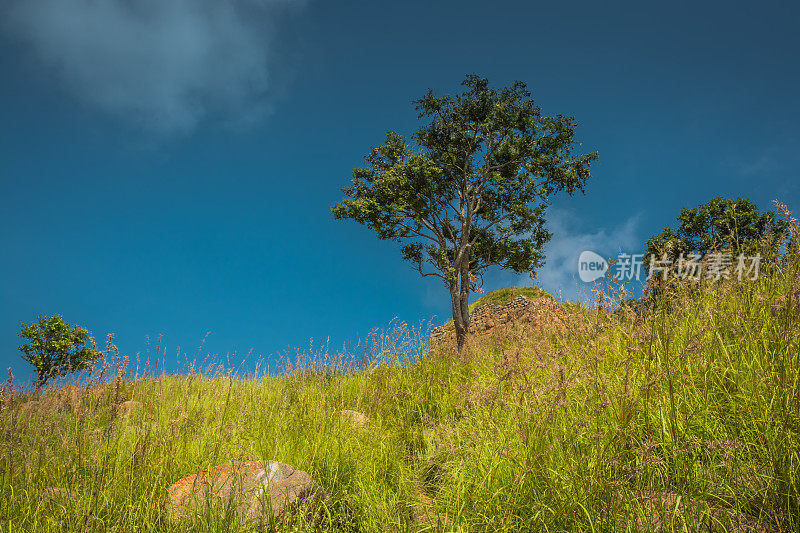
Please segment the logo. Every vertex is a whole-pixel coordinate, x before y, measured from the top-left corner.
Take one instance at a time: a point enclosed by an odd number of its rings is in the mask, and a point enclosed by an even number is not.
[[[588,283],[603,277],[608,270],[608,263],[603,257],[592,251],[586,250],[581,253],[578,260],[578,273],[581,281]]]

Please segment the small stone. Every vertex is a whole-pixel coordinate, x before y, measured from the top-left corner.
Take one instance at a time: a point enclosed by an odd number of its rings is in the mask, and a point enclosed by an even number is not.
[[[106,383],[102,383],[93,386],[89,391],[92,397],[97,400],[104,398],[109,395],[110,392],[112,392],[110,387]]]
[[[39,410],[40,406],[40,400],[31,400],[23,403],[19,406],[19,412],[22,414],[27,414],[35,412]]]
[[[42,490],[41,496],[43,500],[60,501],[76,499],[78,496],[77,492],[59,487],[54,487],[47,487]]]
[[[19,414],[23,416],[48,416],[52,415],[58,411],[60,406],[58,401],[52,397],[44,397],[37,400],[31,400],[24,403],[19,406]]]
[[[60,409],[76,409],[80,405],[81,399],[81,390],[77,387],[71,384],[70,384],[63,387],[56,392],[56,400]]]
[[[341,410],[337,412],[342,421],[344,421],[355,427],[360,428],[366,427],[369,422],[369,418],[362,413],[354,410]]]
[[[120,403],[117,407],[118,416],[123,417],[127,417],[141,410],[142,406],[141,402],[131,400]]]
[[[241,521],[253,526],[269,523],[271,518],[279,521],[291,506],[301,505],[308,519],[316,523],[320,517],[320,503],[328,498],[327,494],[309,474],[285,463],[258,460],[242,461],[235,460],[183,478],[172,485],[167,492],[167,519],[175,523],[197,514],[203,514],[208,506],[216,504],[218,512],[223,512],[225,503],[233,503]]]

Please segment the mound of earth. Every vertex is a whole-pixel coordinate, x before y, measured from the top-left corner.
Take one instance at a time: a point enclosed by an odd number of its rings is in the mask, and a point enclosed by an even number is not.
[[[537,287],[508,287],[488,293],[470,305],[470,320],[469,333],[474,334],[481,334],[503,324],[525,322],[537,327],[558,330],[564,328],[567,313],[557,300],[545,291]],[[431,342],[437,342],[454,338],[455,329],[452,319],[443,325],[433,329],[431,333]]]

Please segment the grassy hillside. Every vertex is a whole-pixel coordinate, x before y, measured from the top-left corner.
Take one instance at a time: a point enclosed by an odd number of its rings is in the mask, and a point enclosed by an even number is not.
[[[672,287],[653,309],[615,313],[580,307],[557,323],[518,322],[494,328],[489,335],[474,338],[464,355],[443,346],[412,365],[397,364],[397,358],[420,342],[400,328],[359,356],[374,361],[370,371],[346,372],[352,356],[321,353],[297,360],[279,377],[236,377],[219,368],[200,374],[112,380],[106,387],[83,390],[75,400],[23,407],[24,395],[5,400],[0,421],[0,531],[237,531],[231,517],[209,513],[184,526],[171,525],[163,517],[165,489],[179,478],[239,456],[283,461],[312,474],[331,495],[324,531],[800,531],[800,281],[800,261],[794,256],[787,264],[752,281],[725,280],[692,288]],[[338,409],[356,409],[371,418],[364,430],[343,424],[335,414]],[[127,416],[115,407],[128,398],[144,404]],[[510,297],[511,289],[488,294],[476,303]],[[303,530],[303,524],[286,522],[284,531]]]
[[[517,296],[521,295],[530,299],[534,299],[545,296],[550,296],[544,291],[537,287],[506,287],[485,294],[473,303],[468,306],[471,313],[476,308],[483,305],[491,304],[500,305],[508,303]]]

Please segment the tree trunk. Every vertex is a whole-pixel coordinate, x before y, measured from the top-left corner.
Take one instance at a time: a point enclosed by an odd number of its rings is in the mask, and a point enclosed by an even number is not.
[[[471,234],[472,201],[468,194],[468,183],[466,173],[462,184],[461,199],[461,214],[462,225],[458,245],[458,251],[453,262],[454,271],[450,283],[450,288],[457,344],[459,353],[461,353],[467,338],[470,321],[468,303],[470,289],[469,270],[471,253],[469,241]]]
[[[465,328],[467,331],[470,325],[469,306],[468,302],[470,290],[469,269],[468,267],[469,263],[469,253],[467,252],[466,260],[462,263],[460,275],[460,300],[462,319]]]
[[[43,369],[37,369],[37,379],[35,385],[35,391],[38,392],[45,384],[48,378],[48,373]]]
[[[451,297],[453,318],[456,335],[457,348],[460,353],[465,345],[469,327],[468,292],[464,293],[458,286],[457,282],[451,283]]]

